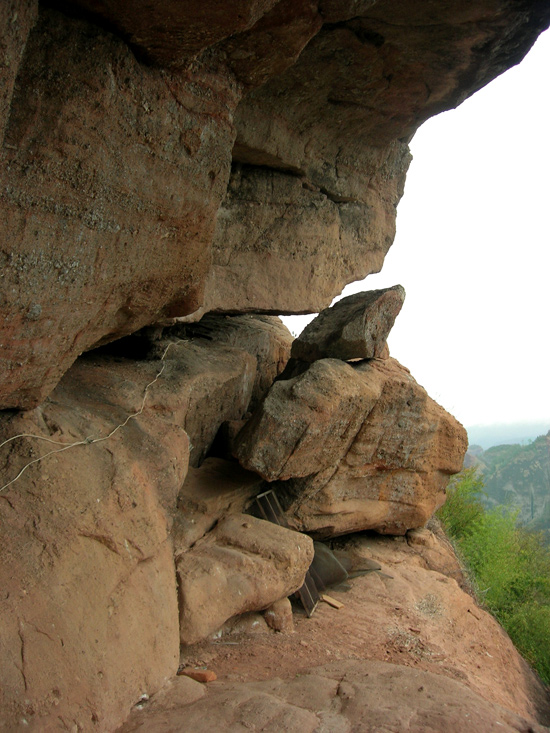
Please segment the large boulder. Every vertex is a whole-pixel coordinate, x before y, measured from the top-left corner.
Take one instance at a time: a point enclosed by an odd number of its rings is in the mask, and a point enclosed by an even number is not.
[[[233,166],[227,193],[218,213],[213,245],[213,263],[206,284],[204,309],[229,312],[254,311],[281,313],[317,312],[327,307],[346,284],[380,270],[395,233],[394,222],[396,207],[401,197],[410,158],[407,146],[401,145],[374,156],[373,169],[360,196],[335,194],[313,181],[301,169],[290,173],[275,166],[237,164]]]
[[[34,730],[80,729],[114,730],[140,696],[157,691],[177,669],[179,645],[178,610],[174,562],[170,533],[177,494],[185,476],[189,453],[188,436],[176,422],[158,418],[149,408],[108,437],[131,413],[139,411],[145,386],[159,370],[155,362],[126,369],[121,365],[87,367],[83,362],[67,374],[47,404],[24,414],[3,414],[0,423],[0,442],[22,433],[26,436],[2,446],[3,478],[14,482],[0,491],[0,523],[2,530],[0,618],[0,728],[11,731],[27,725]]]
[[[208,457],[199,468],[190,467],[177,499],[177,509],[172,530],[172,536],[176,558],[184,552],[215,527],[217,523],[229,514],[239,514],[244,512],[254,497],[262,491],[264,483],[261,477],[256,473],[244,470],[238,463],[214,457]]]
[[[375,384],[373,388],[350,366],[339,360],[325,359],[315,362],[299,377],[275,382],[265,399],[233,441],[234,454],[245,468],[255,471],[268,481],[308,476],[333,467],[345,455],[362,424],[374,405],[379,394],[379,385]]]
[[[291,354],[293,359],[310,362],[323,358],[336,358],[344,360],[379,358],[386,355],[387,347],[386,339],[403,304],[406,292],[402,286],[398,285],[387,289],[356,293],[340,300],[333,306],[322,311],[302,332],[293,342]]]
[[[0,406],[30,408],[41,402],[80,353],[99,343],[129,334],[165,315],[183,315],[197,309],[202,302],[203,285],[210,266],[210,247],[217,211],[227,188],[234,131],[232,116],[238,100],[235,87],[224,78],[199,64],[184,74],[172,74],[140,64],[124,41],[92,24],[44,8],[29,36],[13,93],[1,156],[0,239],[4,283],[0,299],[0,361],[4,396]]]
[[[205,638],[217,630],[231,617],[249,611],[266,609],[276,601],[289,595],[300,588],[313,558],[313,541],[307,536],[249,515],[233,514],[218,523],[214,529],[188,552],[181,555],[177,561],[178,581],[180,604],[180,631],[182,644],[191,644]]]
[[[467,432],[454,418],[432,400],[406,369],[393,359],[364,361],[353,365],[331,359],[316,361],[300,376],[275,383],[264,402],[237,436],[234,443],[235,454],[244,466],[257,471],[269,481],[275,481],[290,525],[319,537],[329,537],[360,530],[373,529],[383,533],[404,534],[408,529],[423,526],[444,499],[444,490],[450,475],[459,471],[467,448]]]

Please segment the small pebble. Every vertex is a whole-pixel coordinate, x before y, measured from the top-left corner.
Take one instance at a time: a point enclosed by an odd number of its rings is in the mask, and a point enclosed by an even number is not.
[[[197,681],[202,683],[206,683],[211,682],[217,679],[217,676],[215,672],[211,670],[200,670],[192,668],[184,668],[178,671],[178,675],[182,675],[187,676]]]

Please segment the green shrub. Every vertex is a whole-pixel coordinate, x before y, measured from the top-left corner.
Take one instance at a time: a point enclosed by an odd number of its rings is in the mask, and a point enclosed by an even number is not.
[[[443,525],[473,577],[480,599],[497,618],[506,630],[519,650],[535,668],[546,683],[550,683],[550,549],[545,545],[541,533],[532,533],[516,525],[517,513],[502,506],[485,511],[479,498],[483,495],[483,482],[473,468],[460,473],[449,486],[447,502],[438,513]]]
[[[517,607],[514,612],[510,613],[503,624],[516,646],[531,665],[536,669],[540,676],[546,683],[550,683],[550,604],[542,605],[538,603],[524,603]]]
[[[481,498],[484,494],[484,487],[482,478],[474,467],[463,471],[452,478],[447,488],[447,498],[445,503],[438,512],[438,516],[449,535],[457,539],[467,535],[476,521],[485,513]]]

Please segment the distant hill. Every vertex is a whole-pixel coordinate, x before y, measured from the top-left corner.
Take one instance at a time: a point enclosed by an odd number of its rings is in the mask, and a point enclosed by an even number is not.
[[[547,435],[543,435],[526,445],[514,444],[497,445],[485,450],[479,445],[471,445],[466,455],[465,466],[475,465],[483,474],[488,504],[492,506],[499,504],[510,506],[519,509],[519,521],[529,529],[545,531],[550,539],[550,430]]]
[[[476,445],[480,446],[485,450],[493,446],[497,446],[507,444],[524,444],[534,440],[539,436],[546,434],[550,427],[550,420],[543,422],[530,422],[506,424],[479,425],[467,427],[468,436],[470,445]]]

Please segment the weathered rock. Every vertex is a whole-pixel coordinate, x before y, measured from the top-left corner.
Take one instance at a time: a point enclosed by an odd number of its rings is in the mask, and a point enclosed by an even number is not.
[[[213,528],[224,516],[233,513],[242,513],[251,499],[261,491],[263,482],[258,474],[244,470],[239,464],[212,457],[205,460],[199,468],[190,467],[177,499],[177,507],[172,534],[176,557],[186,550]]]
[[[403,304],[405,296],[404,288],[398,285],[391,288],[353,294],[339,301],[329,308],[324,310],[311,322],[293,342],[291,354],[294,359],[309,362],[324,358],[338,358],[346,361],[361,358],[371,359],[386,356],[387,345],[386,339]]]
[[[0,8],[0,145],[3,145],[4,131],[8,116],[15,82],[29,32],[36,20],[38,13],[38,0],[4,0]]]
[[[87,370],[81,362],[75,375],[68,374],[48,403],[24,415],[2,415],[0,441],[21,433],[40,435],[59,444],[23,438],[2,447],[3,479],[13,479],[24,465],[52,451],[50,456],[33,465],[13,484],[0,492],[0,524],[2,528],[0,624],[0,729],[15,730],[24,725],[33,730],[90,729],[113,730],[126,717],[129,707],[143,695],[156,692],[177,669],[179,644],[177,595],[170,529],[177,493],[185,475],[189,452],[188,437],[179,425],[146,412],[103,441],[87,444],[87,437],[105,437],[140,406],[145,384],[154,377],[156,365],[150,363],[127,370],[113,366],[110,376],[107,367]],[[79,444],[70,450],[63,447],[74,442]]]
[[[225,420],[241,419],[248,410],[255,378],[256,360],[247,351],[198,339],[189,341],[166,341],[168,345],[173,342],[167,355],[168,379],[161,380],[153,393],[158,413],[168,412],[185,430],[189,436],[191,444],[190,455],[190,465],[197,467],[206,456],[220,426]]]
[[[267,397],[234,440],[234,454],[245,468],[255,471],[269,481],[308,476],[326,469],[334,471],[334,467],[349,448],[364,420],[378,398],[381,386],[375,383],[374,387],[349,365],[339,360],[328,359],[314,362],[306,372],[296,378],[275,382]]]
[[[397,361],[389,359],[385,361],[362,362],[355,367],[355,373],[363,378],[379,396],[356,435],[348,451],[333,468],[308,477],[279,484],[279,490],[286,496],[288,521],[292,526],[320,537],[328,537],[371,528],[382,533],[403,534],[409,529],[423,526],[444,501],[444,490],[450,475],[461,470],[463,457],[467,447],[467,432],[455,419],[429,397],[425,391]]]
[[[141,65],[123,41],[91,24],[44,8],[29,36],[11,102],[10,116],[1,153],[0,240],[3,284],[0,296],[0,364],[3,384],[1,406],[30,408],[41,402],[80,353],[101,342],[124,336],[164,316],[186,315],[201,305],[203,284],[210,265],[210,248],[216,213],[226,189],[234,134],[232,114],[237,102],[237,91],[228,76],[199,64],[184,74],[173,75]]]
[[[276,487],[285,502],[288,521],[296,528],[325,537],[366,529],[403,534],[407,529],[422,526],[444,499],[444,489],[450,474],[460,471],[467,444],[466,433],[460,424],[431,399],[402,366],[392,359],[364,361],[353,366],[335,359],[323,359],[313,363],[307,371],[295,378],[275,383],[264,402],[234,440],[234,451],[242,465],[257,472],[269,481],[279,480]]]
[[[245,351],[254,356],[257,362],[256,375],[249,408],[254,409],[261,399],[265,396],[275,379],[284,369],[289,359],[293,341],[292,335],[280,319],[275,317],[246,315],[240,316],[220,316],[213,314],[207,314],[198,323],[172,329],[174,333],[190,334],[196,337],[210,339]]]
[[[36,721],[37,730],[48,730],[60,720],[87,730],[94,720],[103,730],[113,730],[140,696],[157,690],[176,669],[179,656],[179,631],[172,529],[178,495],[185,497],[184,510],[192,505],[199,518],[189,535],[173,533],[188,542],[202,536],[225,511],[241,511],[245,497],[257,492],[260,479],[233,464],[229,490],[220,498],[219,486],[198,497],[196,483],[184,484],[189,458],[199,460],[214,437],[220,421],[246,412],[255,376],[255,359],[243,350],[198,339],[194,341],[160,341],[158,347],[165,359],[136,360],[94,351],[76,362],[43,406],[23,414],[3,413],[0,419],[0,442],[20,434],[44,436],[46,442],[29,437],[14,440],[0,448],[4,465],[2,486],[33,460],[18,480],[0,491],[2,550],[0,557],[1,617],[0,725],[11,731],[19,720]],[[201,506],[212,512],[211,518],[200,513]],[[276,598],[285,590],[278,584]],[[191,450],[187,430],[195,444]]]
[[[215,309],[227,312],[315,312],[328,305],[345,284],[379,269],[394,236],[395,213],[409,160],[407,140],[425,118],[455,105],[510,65],[517,63],[549,20],[550,10],[541,2],[518,6],[469,0],[457,9],[451,4],[333,2],[319,6],[312,0],[243,0],[231,8],[212,3],[140,2],[131,8],[117,0],[85,0],[55,4],[91,10],[84,21],[43,7],[33,28],[37,5],[30,0],[4,2],[0,24],[5,30],[4,92],[0,104],[0,127],[6,126],[2,162],[0,252],[4,280],[0,300],[0,406],[30,408],[40,402],[81,352],[162,319]],[[164,71],[139,62],[122,39],[93,24],[94,13],[131,44],[139,56],[176,71]],[[230,161],[234,163],[229,191]]]
[[[310,537],[248,515],[231,515],[217,524],[214,530],[176,561],[180,604],[180,631],[182,644],[191,644],[203,639],[220,628],[228,618],[248,611],[265,609],[277,600],[294,592],[303,584],[304,577],[313,558],[313,545]]]
[[[162,368],[162,377],[151,386],[151,401],[158,416],[166,415],[184,428],[190,439],[190,465],[197,467],[207,455],[222,422],[242,419],[248,411],[256,376],[256,360],[249,351],[204,339],[178,338],[176,334],[168,332],[166,336],[160,338],[148,355],[148,361],[133,361],[136,338],[122,340],[83,359],[86,365],[94,364],[98,371],[97,381],[101,383],[101,370],[110,371],[113,358],[119,359],[120,366],[139,381],[138,372],[143,369],[143,364],[153,365],[159,372]],[[79,374],[78,361],[71,374]]]
[[[191,668],[184,668],[178,671],[178,675],[190,677],[192,679],[200,683],[206,683],[215,681],[217,677],[216,673],[212,670],[207,670]]]
[[[550,20],[550,11],[535,4],[520,7],[467,0],[458,7],[448,3],[411,2],[406,4],[393,0],[372,3],[349,0],[330,4],[330,10],[320,7],[326,23],[291,67],[248,95],[239,105],[236,119],[238,132],[234,157],[239,162],[305,173],[312,184],[344,200],[352,198],[364,200],[363,184],[378,170],[377,190],[383,192],[383,161],[388,155],[387,146],[410,138],[419,125],[430,116],[456,106],[512,64],[518,63],[531,45],[532,34],[545,28]]]
[[[394,235],[392,217],[403,190],[405,175],[410,160],[407,147],[387,153],[383,162],[385,169],[382,194],[376,185],[365,186],[365,195],[360,199],[335,197],[309,182],[305,175],[249,165],[234,165],[227,195],[218,213],[213,249],[213,265],[206,284],[204,309],[222,311],[261,311],[271,313],[316,312],[326,307],[347,283],[380,270]]]
[[[147,730],[155,733],[167,730],[176,730],[183,724],[200,731],[206,719],[209,728],[226,730],[232,733],[248,728],[267,731],[287,731],[291,733],[312,733],[316,731],[376,733],[380,731],[406,731],[412,733],[463,733],[474,729],[488,733],[545,733],[547,729],[496,704],[487,701],[459,681],[434,673],[390,663],[360,660],[348,660],[333,663],[287,680],[277,679],[246,683],[226,682],[217,689],[211,689],[209,696],[188,705],[177,707],[173,703],[164,712],[160,706],[145,715],[133,715],[119,733],[130,733]]]
[[[210,0],[206,3],[195,1],[182,4],[176,0],[166,0],[154,4],[140,1],[133,4],[131,8],[118,0],[69,0],[72,4],[98,15],[125,38],[141,57],[163,67],[185,68],[202,52],[214,46],[222,52],[228,66],[242,83],[248,86],[257,86],[272,76],[283,71],[294,62],[301,50],[322,25],[322,19],[317,7],[318,3],[310,0],[240,0],[229,5]]]

